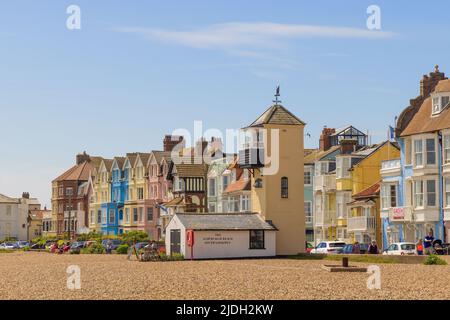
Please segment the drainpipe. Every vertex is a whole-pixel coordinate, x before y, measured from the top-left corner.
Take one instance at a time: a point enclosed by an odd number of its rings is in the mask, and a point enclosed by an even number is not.
[[[438,171],[439,193],[439,220],[438,225],[439,229],[439,236],[442,236],[441,239],[444,243],[446,238],[445,231],[445,225],[443,207],[444,207],[443,198],[444,191],[443,189],[444,185],[443,180],[443,171],[442,166],[443,148],[442,133],[438,131],[438,145],[439,143],[438,152]]]

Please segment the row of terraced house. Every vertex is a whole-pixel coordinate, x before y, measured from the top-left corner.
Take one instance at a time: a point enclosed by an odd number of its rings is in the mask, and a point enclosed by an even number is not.
[[[435,70],[420,80],[420,95],[410,100],[410,104],[395,120],[395,125],[387,129],[388,140],[382,143],[373,145],[367,143],[368,136],[351,125],[341,129],[323,128],[319,149],[305,150],[305,213],[307,221],[307,239],[317,244],[328,240],[340,240],[352,243],[356,241],[366,243],[375,240],[385,248],[392,243],[401,241],[416,242],[431,232],[435,238],[450,242],[450,82],[436,65]]]
[[[186,148],[182,137],[165,136],[162,150],[145,153],[131,153],[110,159],[81,154],[77,156],[77,164],[53,181],[52,220],[44,222],[44,232],[60,235],[93,231],[116,235],[132,230],[144,230],[154,239],[164,238],[165,228],[175,213],[248,213],[264,211],[261,204],[268,197],[275,197],[269,206],[272,214],[277,214],[277,206],[283,205],[289,198],[291,209],[304,219],[304,225],[287,226],[297,231],[308,241],[317,244],[322,241],[335,240],[366,243],[375,240],[384,247],[393,242],[402,241],[416,241],[430,231],[438,238],[449,242],[448,231],[450,224],[450,81],[437,68],[420,80],[420,95],[410,101],[410,105],[397,117],[393,126],[386,126],[387,140],[373,145],[367,132],[350,124],[340,128],[325,127],[321,133],[318,148],[303,150],[303,137],[299,138],[295,130],[305,124],[277,103],[247,128],[276,127],[300,140],[300,150],[294,150],[288,145],[279,145],[280,149],[295,156],[280,156],[281,179],[261,194],[261,179],[271,179],[259,171],[261,166],[242,166],[242,153],[223,155],[221,139],[201,140],[192,148]],[[176,146],[187,155],[194,158],[199,150],[213,156],[212,163],[175,164],[171,157]],[[287,176],[301,174],[303,183],[294,187]],[[295,192],[297,200],[301,199],[303,207],[285,194],[289,184],[290,193]]]

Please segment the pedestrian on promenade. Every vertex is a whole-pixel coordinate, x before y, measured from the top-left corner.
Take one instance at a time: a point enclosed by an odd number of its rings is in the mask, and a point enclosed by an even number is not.
[[[368,251],[369,254],[378,254],[379,252],[379,250],[377,244],[375,240],[373,240],[369,246]]]
[[[423,255],[424,251],[423,241],[420,237],[418,241],[416,244],[416,250],[418,255]]]
[[[433,246],[434,236],[433,238],[433,233],[431,230],[425,238],[424,241],[424,251],[425,255],[428,255],[433,254],[434,251]]]
[[[353,246],[352,253],[355,254],[359,254],[361,253],[360,246],[359,242],[355,242]]]

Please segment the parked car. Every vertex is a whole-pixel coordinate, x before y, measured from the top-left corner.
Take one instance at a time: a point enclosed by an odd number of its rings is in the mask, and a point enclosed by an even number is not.
[[[390,245],[387,249],[383,251],[383,255],[414,255],[418,252],[416,250],[416,246],[414,243],[406,242],[401,242],[397,243],[394,243]]]
[[[346,244],[343,248],[341,252],[338,253],[347,254],[352,254],[353,252],[354,244]],[[368,251],[369,244],[359,244],[360,248],[360,254],[366,254]]]
[[[30,247],[30,249],[35,250],[41,250],[45,249],[45,244],[34,243],[36,244],[32,244]]]
[[[307,253],[311,253],[312,249],[314,249],[314,247],[311,243],[307,242],[306,245],[306,251]]]
[[[313,254],[336,254],[341,252],[346,243],[341,241],[327,241],[319,243],[316,247],[316,248],[312,249],[310,253]]]
[[[109,241],[111,242],[111,248],[112,250],[116,250],[118,246],[122,245],[121,244],[121,241],[117,239],[104,239],[106,240],[102,240],[102,244],[105,248],[106,250],[106,247]]]
[[[85,247],[85,242],[83,241],[78,241],[71,243],[70,248],[71,249],[81,249]]]
[[[12,250],[19,249],[19,247],[16,242],[5,242],[1,244],[0,245],[0,249],[7,250]]]
[[[20,249],[27,247],[30,247],[30,243],[26,241],[17,241],[17,244]]]

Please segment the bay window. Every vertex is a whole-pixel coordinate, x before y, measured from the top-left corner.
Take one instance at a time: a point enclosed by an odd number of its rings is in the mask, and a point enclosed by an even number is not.
[[[416,208],[425,206],[424,205],[424,200],[423,187],[423,181],[415,181],[414,184],[414,194],[415,206]]]
[[[381,195],[382,209],[387,209],[391,207],[393,208],[397,207],[397,188],[395,184],[389,184],[387,185],[382,185],[381,190]]]
[[[304,203],[305,219],[306,223],[312,223],[312,202],[310,201],[305,201]]]
[[[435,139],[426,139],[426,155],[427,163],[428,165],[432,165],[436,164],[436,154]]]
[[[211,178],[209,179],[208,188],[208,195],[211,196],[216,196],[216,180],[215,178]]]
[[[446,207],[450,208],[450,178],[446,178],[445,181],[445,193],[446,203]]]
[[[423,164],[423,153],[422,155],[423,149],[422,140],[414,140],[414,165],[417,166],[422,166]]]
[[[448,135],[444,135],[443,140],[443,145],[444,151],[443,149],[444,159],[444,163],[450,163],[450,134],[446,134]]]
[[[348,170],[350,169],[350,160],[352,160],[348,157],[337,157],[336,162],[336,177],[339,178],[345,178],[350,176],[350,174]]]
[[[241,211],[246,212],[250,211],[250,197],[248,195],[244,195],[242,196],[241,197]]]
[[[434,180],[427,180],[427,206],[436,206],[436,181]]]

